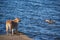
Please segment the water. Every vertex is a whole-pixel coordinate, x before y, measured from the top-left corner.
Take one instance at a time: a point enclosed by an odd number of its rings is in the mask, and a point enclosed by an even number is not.
[[[11,19],[12,20],[17,17],[21,18],[21,21],[18,26],[18,31],[21,32],[25,33],[25,34],[35,40],[60,40],[60,0],[0,0],[0,34],[5,34],[6,33],[5,28],[5,24],[6,20]],[[51,24],[45,23],[47,22],[43,21],[47,19],[50,19],[55,20],[55,23]]]

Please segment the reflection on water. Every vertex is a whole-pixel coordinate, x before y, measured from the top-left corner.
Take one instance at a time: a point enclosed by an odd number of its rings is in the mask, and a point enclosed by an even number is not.
[[[60,40],[60,0],[0,0],[0,34],[5,33],[6,33],[5,30],[5,24],[6,20],[11,19],[12,20],[17,17],[21,18],[21,22],[19,23],[18,30],[19,31],[24,33],[35,40]],[[55,20],[55,23],[53,24],[49,24],[44,21],[45,20],[48,19]]]

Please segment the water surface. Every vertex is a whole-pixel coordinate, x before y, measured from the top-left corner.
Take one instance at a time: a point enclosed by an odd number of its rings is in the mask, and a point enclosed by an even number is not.
[[[19,22],[18,29],[19,32],[23,32],[24,33],[35,40],[60,40],[60,0],[0,0],[0,34],[5,34],[6,33],[5,28],[5,24],[6,20],[12,19],[10,20],[12,20],[17,17],[21,18],[21,22]],[[44,20],[45,20],[48,19],[55,20],[55,23],[51,24],[46,23]]]

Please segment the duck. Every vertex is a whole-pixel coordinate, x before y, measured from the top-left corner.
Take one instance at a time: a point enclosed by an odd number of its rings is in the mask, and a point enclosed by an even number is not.
[[[50,24],[54,23],[55,21],[50,19],[50,20],[47,19],[44,21]]]

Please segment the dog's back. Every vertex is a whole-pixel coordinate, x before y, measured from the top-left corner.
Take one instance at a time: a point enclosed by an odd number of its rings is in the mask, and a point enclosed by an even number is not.
[[[6,23],[6,24],[9,28],[9,24],[11,28],[13,28],[17,27],[18,24],[15,22],[11,20],[7,20]]]

